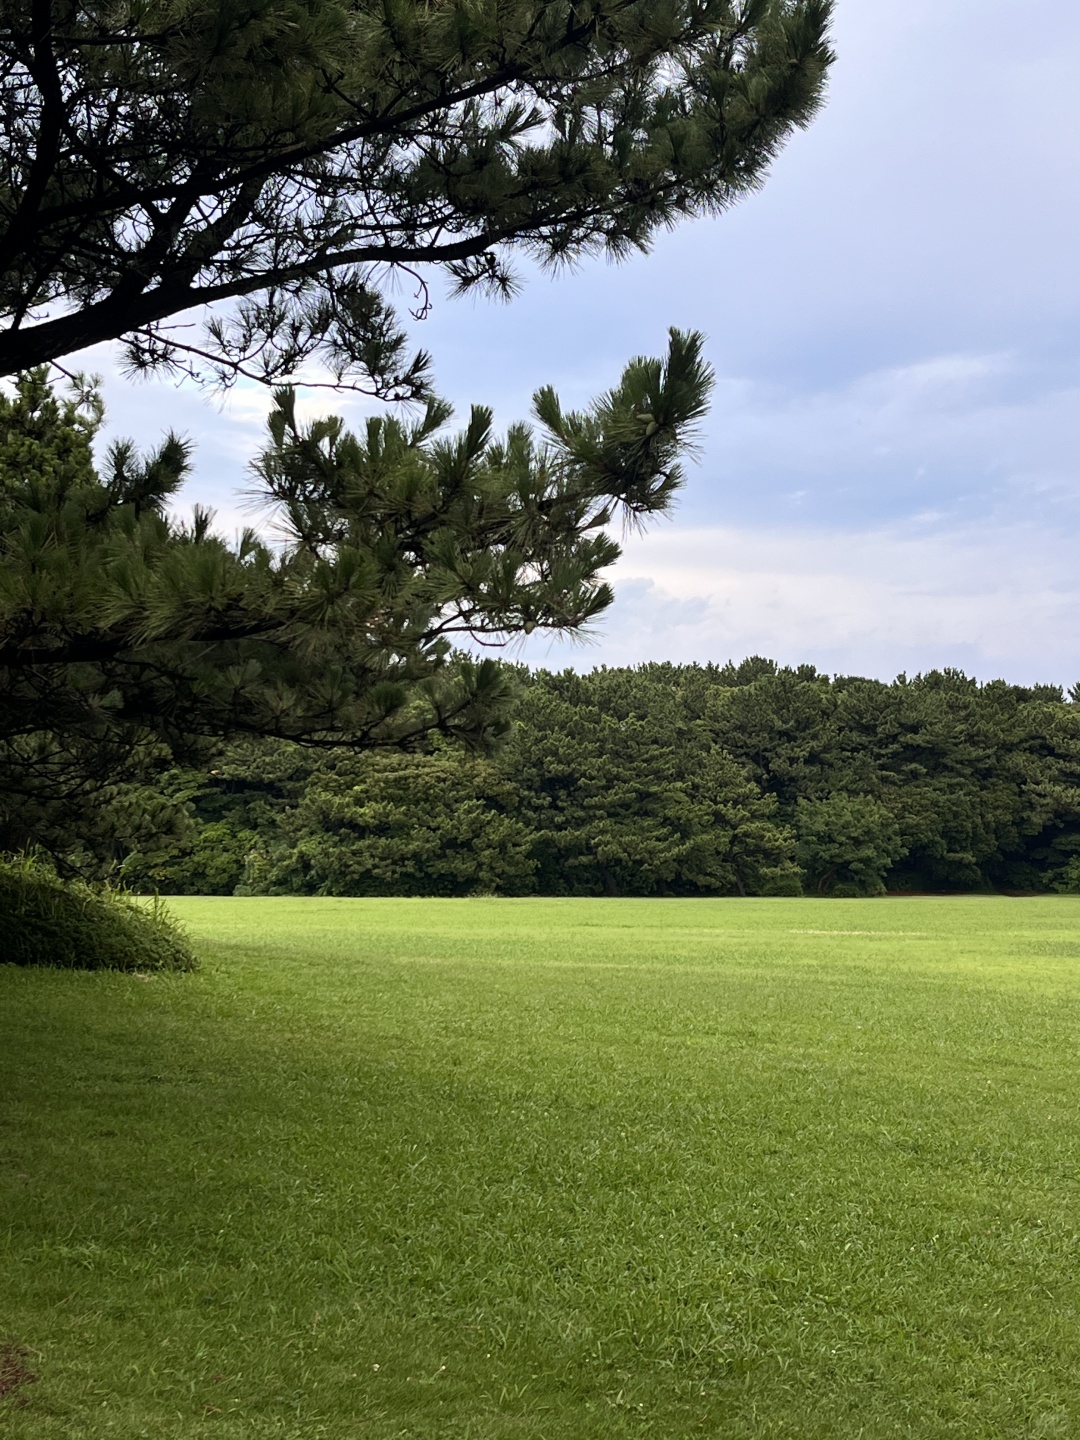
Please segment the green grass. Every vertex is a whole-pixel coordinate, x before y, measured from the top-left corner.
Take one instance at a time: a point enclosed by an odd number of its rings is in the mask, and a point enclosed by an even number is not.
[[[977,898],[861,901],[501,901],[189,900],[175,903],[204,956],[200,974],[150,977],[0,969],[0,1339],[20,1343],[37,1378],[0,1401],[0,1427],[11,1440],[105,1437],[175,1440],[597,1440],[601,1437],[903,1437],[1039,1440],[1080,1435],[1080,900]]]

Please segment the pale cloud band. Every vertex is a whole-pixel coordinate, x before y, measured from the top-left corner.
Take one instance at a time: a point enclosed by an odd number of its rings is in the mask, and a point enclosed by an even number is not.
[[[630,540],[612,576],[618,600],[590,645],[534,644],[520,655],[531,663],[550,667],[637,663],[648,660],[719,662],[757,653],[791,664],[813,663],[826,672],[891,676],[953,665],[985,679],[1003,676],[1019,683],[1071,683],[1080,676],[1080,642],[1076,628],[1080,586],[1067,540],[1035,527],[970,527],[927,534],[898,534],[895,528],[840,532],[723,527],[674,528]]]

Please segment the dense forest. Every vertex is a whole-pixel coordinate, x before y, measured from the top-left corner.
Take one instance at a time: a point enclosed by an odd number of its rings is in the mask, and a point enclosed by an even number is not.
[[[1080,706],[1054,686],[983,685],[951,669],[884,683],[751,658],[736,666],[652,664],[584,673],[514,670],[518,694],[511,734],[493,755],[434,740],[423,752],[317,750],[282,741],[233,742],[198,770],[170,770],[152,792],[132,787],[115,801],[132,813],[153,807],[155,844],[113,856],[121,878],[130,888],[167,893],[362,895],[871,895],[891,891],[1080,891]]]

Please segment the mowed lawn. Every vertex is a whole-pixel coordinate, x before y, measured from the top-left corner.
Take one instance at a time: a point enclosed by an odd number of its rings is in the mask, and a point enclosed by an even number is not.
[[[200,974],[169,979],[0,969],[0,1381],[0,1429],[13,1440],[95,1437],[240,1440],[592,1440],[596,1437],[995,1437],[1080,1437],[1080,899],[957,898],[862,901],[409,901],[218,899],[175,901],[206,957]]]

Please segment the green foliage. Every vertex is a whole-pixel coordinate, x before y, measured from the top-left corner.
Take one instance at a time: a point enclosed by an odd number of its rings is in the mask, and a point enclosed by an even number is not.
[[[183,829],[182,807],[144,795],[141,811],[125,788],[178,760],[196,761],[225,737],[270,736],[320,747],[418,747],[437,734],[486,750],[507,730],[508,683],[496,663],[453,654],[452,644],[470,639],[497,643],[535,628],[582,633],[612,600],[603,572],[620,553],[607,528],[667,512],[681,479],[679,460],[704,409],[712,378],[697,336],[672,331],[665,359],[631,361],[618,385],[584,412],[564,413],[549,390],[536,396],[537,429],[516,425],[502,441],[492,437],[489,412],[475,408],[463,433],[444,436],[449,407],[433,400],[419,423],[374,417],[356,437],[334,418],[300,426],[291,391],[280,392],[258,468],[262,496],[287,539],[274,548],[249,531],[232,547],[214,533],[205,512],[182,524],[165,508],[184,480],[188,451],[174,436],[143,460],[126,443],[113,446],[99,476],[90,449],[102,413],[93,393],[60,402],[37,371],[22,378],[0,402],[0,852],[34,844],[67,861],[80,850],[111,864],[150,835]]]
[[[587,674],[503,673],[508,692],[517,692],[514,724],[500,749],[483,761],[448,746],[427,754],[370,760],[340,750],[314,756],[295,745],[247,743],[222,749],[209,770],[189,774],[190,824],[204,828],[203,854],[220,845],[223,871],[235,876],[242,849],[250,856],[241,884],[247,892],[370,894],[531,893],[558,895],[873,895],[885,890],[989,890],[1074,892],[1080,870],[1080,709],[1052,689],[976,683],[952,671],[885,683],[781,667],[757,657],[736,666],[649,666]],[[190,889],[190,843],[153,872],[162,891]]]
[[[793,671],[760,665],[744,677],[718,671],[699,701],[715,739],[748,768],[762,789],[778,798],[780,813],[799,829],[801,814],[812,821],[816,845],[828,832],[824,814],[807,803],[838,805],[834,818],[861,870],[839,882],[845,885],[875,885],[874,875],[899,888],[937,890],[1001,888],[1046,889],[1080,846],[1080,710],[1050,687],[1025,688],[996,681],[982,686],[953,670],[884,683],[852,677],[827,678],[806,667]],[[897,848],[890,826],[875,805],[887,810],[900,840]]]
[[[193,970],[198,965],[187,936],[160,904],[138,903],[120,892],[60,878],[49,866],[28,856],[15,860],[0,860],[0,960],[20,966],[39,965],[79,969],[106,969],[147,972]]]
[[[260,837],[255,831],[218,821],[202,825],[192,825],[192,837],[187,843],[153,856],[135,848],[121,863],[120,874],[125,886],[138,893],[155,893],[163,890],[171,894],[210,895],[232,895],[242,883],[251,853],[259,844]]]
[[[822,800],[799,798],[794,811],[798,837],[797,858],[807,877],[809,887],[817,893],[854,897],[884,893],[884,877],[906,850],[893,817],[883,804],[868,796],[839,793]]]
[[[121,835],[128,845],[152,844],[153,834],[168,835],[171,821],[144,790],[138,794],[125,784],[150,774],[163,753],[148,730],[133,724],[109,669],[110,650],[98,620],[99,598],[121,549],[146,550],[163,523],[154,508],[177,486],[185,452],[172,438],[142,466],[134,465],[129,452],[116,453],[111,481],[98,479],[90,446],[101,420],[101,406],[92,392],[61,401],[38,372],[22,377],[14,395],[0,393],[0,852],[35,844],[57,855],[81,849],[108,856]],[[127,688],[138,688],[140,677],[130,672]],[[67,651],[61,669],[49,663]]]
[[[518,729],[500,763],[523,791],[537,859],[537,887],[546,894],[676,894],[757,892],[795,877],[790,833],[776,821],[776,801],[762,795],[744,771],[687,717],[678,697],[632,672],[601,672],[587,679],[541,676],[526,688],[519,711]]]
[[[486,760],[443,753],[430,756],[337,754],[312,776],[297,807],[286,814],[279,829],[284,845],[264,856],[256,852],[248,866],[245,892],[335,895],[457,895],[528,892],[532,887],[531,834],[516,814],[520,801],[515,787]]]
[[[1061,894],[1080,894],[1080,857],[1074,854],[1063,864],[1052,872],[1050,879],[1049,887],[1053,892]]]
[[[344,382],[388,398],[417,398],[428,393],[429,357],[411,354],[387,297],[404,277],[426,304],[425,272],[446,277],[456,289],[512,293],[514,254],[550,265],[593,254],[625,255],[683,217],[721,211],[755,188],[793,129],[807,124],[820,104],[828,65],[829,0],[438,0],[159,0],[143,4],[7,0],[0,40],[4,129],[0,183],[0,374],[11,374],[103,340],[124,337],[131,367],[165,366],[231,381],[239,373],[277,381],[315,355]],[[169,320],[211,306],[203,334]]]

